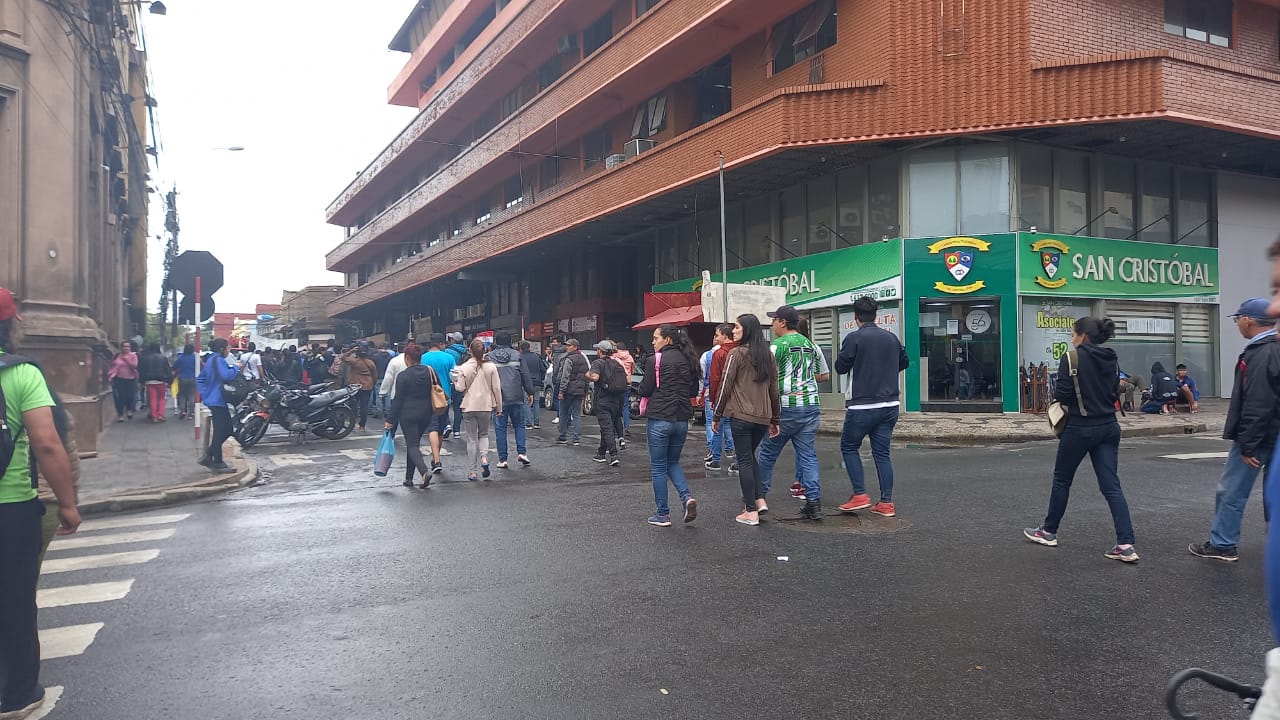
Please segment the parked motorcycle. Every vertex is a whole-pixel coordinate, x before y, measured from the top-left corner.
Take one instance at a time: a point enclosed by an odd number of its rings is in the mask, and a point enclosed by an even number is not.
[[[321,389],[329,386],[289,387],[277,384],[268,384],[257,389],[242,403],[235,419],[235,436],[243,448],[248,448],[260,441],[272,422],[297,435],[300,442],[309,431],[322,439],[338,440],[349,435],[354,429],[357,415],[354,403],[360,386],[350,385],[330,390]]]

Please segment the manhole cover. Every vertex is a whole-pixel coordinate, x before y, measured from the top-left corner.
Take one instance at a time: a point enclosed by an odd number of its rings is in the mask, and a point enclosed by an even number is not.
[[[824,514],[824,520],[817,522],[801,520],[798,514],[787,514],[770,512],[766,517],[773,523],[780,527],[807,532],[833,534],[879,534],[895,532],[911,527],[909,523],[899,517],[887,518],[866,512],[846,513],[835,510],[827,510]]]

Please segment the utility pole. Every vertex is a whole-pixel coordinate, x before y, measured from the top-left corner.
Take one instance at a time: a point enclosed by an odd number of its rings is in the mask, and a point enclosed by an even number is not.
[[[178,325],[178,309],[176,297],[176,290],[170,282],[172,265],[179,252],[178,236],[180,228],[176,206],[176,186],[165,195],[166,209],[165,229],[169,236],[165,249],[164,260],[164,278],[161,290],[159,319],[161,339],[162,343],[167,343],[168,337],[165,330],[170,301],[173,303],[173,328],[176,332]]]
[[[723,323],[730,323],[729,312],[727,268],[727,240],[725,194],[724,165],[723,152],[717,150],[719,181],[720,207],[721,252],[722,266],[722,281]]]

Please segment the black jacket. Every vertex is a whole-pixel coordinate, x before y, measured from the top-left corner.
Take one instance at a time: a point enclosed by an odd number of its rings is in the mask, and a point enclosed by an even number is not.
[[[580,351],[573,351],[567,353],[561,363],[561,370],[563,374],[561,382],[560,393],[565,396],[585,396],[588,389],[588,380],[585,376],[589,369],[589,362],[584,354]]]
[[[845,337],[835,363],[836,374],[852,373],[846,393],[846,406],[865,405],[898,401],[900,396],[898,375],[910,365],[905,348],[896,335],[870,322]]]
[[[1083,397],[1083,407],[1086,412],[1081,413],[1081,399],[1077,396],[1070,372],[1069,353],[1062,356],[1055,386],[1055,399],[1068,406],[1071,424],[1092,425],[1115,422],[1115,402],[1118,396],[1118,357],[1112,348],[1085,343],[1077,349],[1078,360],[1077,377]]]
[[[649,420],[672,421],[689,421],[693,415],[692,399],[699,395],[699,386],[693,368],[684,354],[673,347],[669,346],[663,350],[659,378],[655,378],[654,370],[655,360],[652,355],[644,360],[644,375],[638,390],[638,396],[649,398],[646,415]]]
[[[173,371],[167,359],[161,353],[147,353],[140,354],[138,364],[138,376],[140,382],[155,381],[171,382],[173,378]]]
[[[425,423],[433,416],[431,371],[429,367],[421,364],[408,367],[396,377],[395,393],[388,419],[393,423],[409,422],[418,423]]]
[[[1164,403],[1173,402],[1179,395],[1179,385],[1173,375],[1169,374],[1162,364],[1158,361],[1152,364],[1151,373],[1150,390],[1152,399]]]
[[[535,390],[544,387],[547,366],[546,362],[537,353],[529,352],[521,352],[521,359],[528,374]]]
[[[1234,370],[1234,389],[1230,400],[1223,438],[1236,441],[1242,454],[1269,462],[1280,425],[1280,415],[1277,410],[1278,399],[1276,390],[1280,385],[1280,343],[1274,335],[1247,345],[1239,357]]]

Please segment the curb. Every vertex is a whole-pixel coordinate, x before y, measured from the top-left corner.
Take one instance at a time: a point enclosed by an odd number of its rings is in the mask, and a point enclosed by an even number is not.
[[[233,474],[212,476],[205,480],[180,484],[133,493],[119,495],[80,504],[79,509],[82,516],[120,512],[127,512],[188,503],[249,485],[258,480],[260,473],[259,465],[251,458],[242,456],[245,468]]]
[[[1047,429],[1043,432],[989,432],[981,434],[966,433],[954,434],[927,434],[916,432],[895,431],[893,439],[896,444],[902,442],[943,447],[976,447],[992,445],[1051,441],[1056,439]],[[1145,426],[1130,426],[1122,425],[1122,438],[1189,435],[1207,432],[1207,423],[1199,422],[1179,425]],[[824,428],[819,429],[819,435],[838,438],[841,434],[840,428]]]

